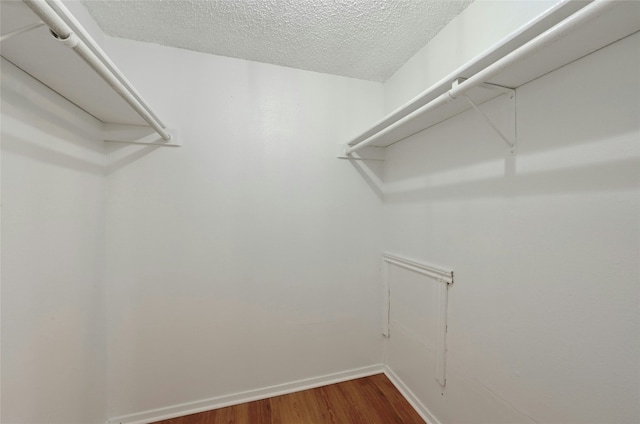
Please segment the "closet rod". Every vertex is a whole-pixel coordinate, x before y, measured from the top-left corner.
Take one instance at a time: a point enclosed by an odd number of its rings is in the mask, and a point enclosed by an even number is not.
[[[48,0],[57,6],[57,12],[44,0],[22,0],[44,23],[48,25],[55,37],[72,49],[148,123],[165,141],[171,141],[171,135],[166,129],[163,124],[153,113],[135,90],[111,62],[86,32],[82,34],[85,42],[78,36],[58,13],[67,11],[60,0]],[[72,16],[67,16],[69,20],[76,21]]]
[[[475,74],[418,109],[361,142],[346,149],[344,154],[349,155],[372,143],[418,116],[454,100],[459,96],[491,79],[521,59],[533,54],[564,36],[573,29],[598,16],[614,5],[616,0],[594,0],[594,1],[559,23]]]

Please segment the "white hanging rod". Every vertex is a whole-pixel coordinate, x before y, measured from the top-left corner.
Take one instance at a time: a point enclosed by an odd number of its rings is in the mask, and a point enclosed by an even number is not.
[[[156,114],[151,109],[135,88],[110,59],[106,53],[101,48],[67,8],[62,1],[56,0],[47,0],[50,7],[60,16],[65,20],[72,30],[92,50],[117,78],[121,81],[123,85],[127,86],[131,93],[138,101],[161,126],[166,128],[166,126]]]
[[[55,8],[51,6],[44,0],[22,0],[26,5],[49,27],[56,37],[67,46],[71,48],[150,125],[165,141],[171,141],[171,134],[166,130],[165,126],[149,108],[139,94],[89,35],[77,22],[60,0],[48,0]],[[74,23],[75,32],[65,21]]]
[[[481,85],[523,58],[531,55],[559,39],[575,28],[596,17],[614,5],[616,0],[594,0],[594,1],[559,23],[475,74],[418,109],[361,142],[346,149],[344,154],[349,155],[373,143],[382,137],[420,115],[454,100],[471,89]]]

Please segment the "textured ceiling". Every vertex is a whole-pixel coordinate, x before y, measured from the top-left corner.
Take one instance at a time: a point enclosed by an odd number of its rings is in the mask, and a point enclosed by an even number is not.
[[[105,33],[114,36],[204,52],[320,72],[383,82],[422,47],[473,0],[209,0],[133,0],[121,1],[85,0],[84,4]]]

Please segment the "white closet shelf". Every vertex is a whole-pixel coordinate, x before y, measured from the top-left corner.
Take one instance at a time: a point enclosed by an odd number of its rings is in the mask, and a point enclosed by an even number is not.
[[[596,0],[590,3],[577,0],[559,3],[455,71],[342,146],[338,158],[381,160],[384,156],[380,150],[471,108],[473,103],[477,105],[509,92],[533,80],[640,30],[640,2],[632,1]],[[511,130],[515,145],[515,126],[503,131],[494,127],[509,144],[509,134]],[[502,87],[508,90],[488,89],[492,86]],[[511,98],[514,117],[515,113],[515,99]],[[511,150],[515,152],[515,146]]]
[[[60,0],[25,0],[20,1],[0,1],[1,26],[3,30],[0,54],[7,60],[106,125],[103,139],[110,141],[167,146],[179,146],[175,131],[167,128],[133,86]]]

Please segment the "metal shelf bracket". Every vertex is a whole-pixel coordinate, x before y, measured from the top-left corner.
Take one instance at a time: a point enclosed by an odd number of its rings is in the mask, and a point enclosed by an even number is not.
[[[346,144],[339,144],[338,147],[337,158],[342,159],[354,160],[363,161],[367,160],[378,161],[383,161],[385,158],[385,148],[381,147],[369,146],[362,148],[360,151],[352,153],[346,153],[348,148],[352,147]]]
[[[467,101],[483,118],[488,125],[502,138],[509,148],[511,153],[515,155],[517,150],[516,117],[516,90],[511,88],[501,86],[487,83],[479,84],[479,86],[485,89],[498,91],[502,93],[502,98],[505,99],[508,110],[508,119],[506,124],[506,128],[500,128],[480,109],[478,105],[464,93],[462,95]],[[453,87],[457,86],[463,80],[461,79],[454,81]]]

